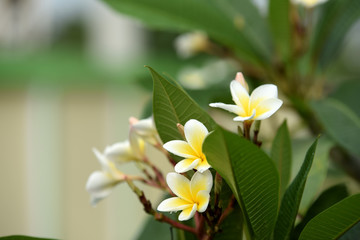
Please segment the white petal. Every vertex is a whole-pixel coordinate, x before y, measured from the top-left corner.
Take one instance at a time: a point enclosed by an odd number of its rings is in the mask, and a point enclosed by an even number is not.
[[[205,191],[199,191],[196,197],[196,202],[199,204],[197,210],[199,212],[203,212],[207,209],[208,203],[209,205],[210,196],[209,192]]]
[[[177,197],[172,197],[161,202],[158,207],[157,209],[158,211],[167,212],[174,212],[185,209],[186,208],[192,207],[193,203],[190,203],[184,200]]]
[[[131,150],[130,144],[128,140],[125,141],[116,143],[112,145],[106,147],[104,153],[107,158],[112,161],[117,162],[126,162],[135,160],[135,157]]]
[[[282,100],[275,98],[271,99],[269,99],[262,102],[257,106],[256,111],[257,113],[255,117],[253,118],[256,120],[262,120],[267,118],[274,114],[281,106],[283,102],[282,101]]]
[[[197,209],[197,204],[194,204],[192,208],[190,207],[186,209],[185,209],[180,213],[179,218],[178,216],[179,221],[183,221],[191,219],[195,214]]]
[[[110,175],[100,171],[96,171],[91,174],[86,184],[86,189],[91,195],[91,199],[92,205],[95,205],[97,202],[106,197],[110,194],[113,188],[119,181],[110,177]]]
[[[184,131],[185,137],[187,141],[190,145],[196,152],[198,156],[202,154],[202,145],[204,140],[208,133],[208,131],[204,124],[203,124],[197,120],[193,119],[189,119],[185,124],[184,127]]]
[[[150,118],[140,120],[131,126],[138,135],[142,137],[144,141],[148,142],[153,145],[154,145],[161,141],[159,141],[159,137],[152,117],[148,117]]]
[[[208,164],[208,162],[203,160],[203,161],[200,162],[195,168],[195,169],[201,173],[202,173],[207,170],[212,166]]]
[[[248,112],[249,106],[249,95],[247,91],[240,83],[235,80],[233,80],[230,85],[231,94],[234,102],[240,107],[243,109],[243,112]]]
[[[275,85],[271,84],[266,84],[258,87],[251,93],[250,100],[250,105],[251,109],[255,109],[257,105],[261,103],[263,101],[272,98],[277,98],[278,94],[277,88]]]
[[[242,107],[241,107],[237,105],[228,104],[220,103],[210,103],[209,106],[223,109],[236,114],[239,115],[241,115],[245,113]]]
[[[108,160],[106,156],[105,156],[101,153],[95,148],[93,148],[93,151],[99,162],[101,166],[104,171],[109,171]]]
[[[186,158],[197,158],[197,154],[187,142],[180,140],[173,140],[164,144],[163,147],[168,151],[176,155]]]
[[[190,202],[193,202],[190,190],[190,181],[184,176],[180,174],[176,173],[168,173],[166,179],[167,184],[174,194],[183,199]]]
[[[253,109],[252,114],[251,116],[238,116],[232,119],[235,121],[241,121],[250,120],[254,118],[256,113],[255,109]]]
[[[131,127],[129,134],[129,139],[131,150],[136,159],[140,160],[144,157],[145,151],[145,144],[144,140],[142,140],[140,136],[136,134],[136,133]]]
[[[200,159],[186,159],[182,160],[175,165],[174,170],[178,173],[183,173],[195,168],[198,164],[200,161]]]
[[[191,192],[194,200],[195,199],[196,199],[197,194],[201,191],[205,191],[209,193],[210,193],[211,189],[213,185],[213,181],[211,172],[208,170],[202,173],[201,173],[198,171],[195,173],[191,179],[190,186]]]
[[[152,117],[148,117],[150,118],[140,120],[136,123],[131,126],[135,129],[135,131],[141,136],[147,136],[156,133],[156,130]]]

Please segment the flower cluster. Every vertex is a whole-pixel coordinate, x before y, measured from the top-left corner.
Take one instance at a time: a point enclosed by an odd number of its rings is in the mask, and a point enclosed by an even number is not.
[[[163,200],[156,209],[161,212],[174,212],[181,211],[178,217],[179,221],[190,220],[197,212],[202,213],[208,209],[213,182],[213,178],[209,169],[211,167],[202,149],[205,139],[210,132],[205,125],[196,119],[189,119],[184,125],[178,124],[178,128],[184,139],[176,139],[162,144],[152,118],[141,120],[131,117],[130,122],[129,139],[106,147],[102,154],[94,148],[94,152],[102,167],[102,171],[93,172],[88,180],[86,187],[91,194],[92,204],[96,204],[100,200],[110,194],[113,187],[122,182],[126,181],[139,198],[143,205],[146,212],[155,216],[157,220],[165,221],[176,227],[195,231],[187,226],[177,223],[163,215],[157,215],[150,202],[145,198],[144,193],[132,183],[137,180],[166,191],[174,197]],[[277,87],[269,83],[256,88],[249,96],[249,88],[242,74],[238,73],[230,85],[231,94],[235,105],[220,103],[211,103],[210,106],[225,109],[238,115],[233,120],[244,122],[244,131],[249,133],[243,135],[249,139],[250,124],[255,120],[262,120],[271,116],[280,108],[282,102],[277,96]],[[165,180],[160,170],[147,158],[145,151],[146,143],[155,147],[165,154],[173,165],[175,172],[168,173]],[[120,163],[135,162],[146,177],[130,176],[122,173],[117,167]],[[176,163],[169,153],[184,158]],[[215,184],[222,178],[217,174]],[[152,169],[152,174],[148,171],[148,167]],[[215,195],[220,193],[216,189]],[[190,181],[187,176],[192,176]]]
[[[184,134],[186,141],[180,140],[173,140],[164,144],[165,149],[174,154],[186,158],[175,164],[175,169],[176,173],[168,173],[166,180],[172,192],[177,196],[163,201],[158,207],[158,211],[173,212],[181,210],[182,211],[178,219],[181,221],[187,220],[194,216],[195,212],[204,212],[207,208],[209,202],[212,185],[212,176],[209,170],[210,166],[202,150],[202,146],[206,136],[209,134],[208,129],[200,122],[194,119],[189,119],[184,126]],[[190,181],[184,176],[178,173],[184,173],[195,168],[197,170]]]
[[[86,186],[87,191],[90,193],[92,205],[96,205],[100,200],[108,196],[116,185],[125,181],[142,180],[145,180],[139,176],[131,176],[123,173],[117,168],[121,164],[131,162],[136,162],[140,164],[147,164],[147,159],[145,155],[145,141],[155,146],[161,143],[152,119],[153,118],[138,120],[134,118],[130,118],[130,124],[129,139],[106,147],[103,153],[94,148],[93,150],[103,170],[93,172],[88,179]]]

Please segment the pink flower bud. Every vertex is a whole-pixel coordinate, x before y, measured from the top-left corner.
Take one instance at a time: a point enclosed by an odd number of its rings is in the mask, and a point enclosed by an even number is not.
[[[246,82],[242,73],[241,72],[237,72],[235,79],[237,81],[248,91],[246,92],[249,92],[249,88],[247,83]]]

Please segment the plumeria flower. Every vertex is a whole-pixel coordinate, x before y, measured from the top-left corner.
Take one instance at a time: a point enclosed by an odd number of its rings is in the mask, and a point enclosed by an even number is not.
[[[192,32],[183,34],[179,36],[175,39],[175,48],[179,56],[183,58],[188,58],[206,49],[208,45],[208,39],[206,34],[202,32],[196,31],[198,32]]]
[[[141,137],[143,140],[153,145],[155,145],[161,142],[153,120],[153,116],[148,118],[139,120],[138,119],[134,117],[130,117],[129,121],[130,125],[130,127],[134,133]]]
[[[210,192],[213,184],[212,176],[209,170],[208,170],[202,173],[198,171],[194,174],[190,181],[184,176],[180,174],[176,173],[169,173],[166,178],[167,183],[169,187],[172,191],[177,197],[173,197],[165,200],[160,203],[157,209],[158,211],[167,212],[173,212],[182,211],[178,218],[181,222],[190,219],[195,215],[196,211],[200,212],[204,212],[206,210],[209,203],[210,196]]]
[[[116,143],[112,145],[106,147],[104,153],[107,158],[113,162],[122,163],[134,161],[141,161],[144,159],[145,153],[145,144],[144,140],[142,140],[140,136],[136,135],[136,133],[132,130],[130,130],[129,138],[130,139],[125,141]]]
[[[230,87],[232,98],[236,105],[220,103],[211,103],[210,106],[224,109],[230,112],[237,114],[238,116],[233,119],[235,121],[258,120],[262,120],[267,118],[274,114],[281,106],[283,102],[278,97],[278,92],[276,86],[272,84],[268,84],[262,85],[258,87],[249,95],[248,91],[245,86],[248,86],[241,83],[241,82],[246,83],[242,75],[237,74],[237,78],[242,78],[231,81]]]
[[[208,135],[208,131],[206,127],[200,122],[194,119],[190,119],[184,126],[184,134],[187,141],[179,140],[173,140],[165,143],[163,147],[168,151],[174,154],[186,158],[178,162],[175,166],[175,172],[182,173],[188,171],[192,169],[195,169],[201,172],[205,171],[211,167],[208,163],[206,157],[202,151],[202,147],[204,139]]]
[[[114,163],[110,161],[102,154],[96,149],[93,150],[98,160],[101,165],[102,169],[101,171],[95,171],[90,175],[86,184],[86,190],[90,193],[91,197],[91,205],[95,205],[102,199],[108,196],[116,185],[124,181],[127,176],[121,172],[115,167]]]
[[[311,8],[319,4],[326,2],[328,0],[292,0],[294,4],[299,4],[303,5],[308,8]]]

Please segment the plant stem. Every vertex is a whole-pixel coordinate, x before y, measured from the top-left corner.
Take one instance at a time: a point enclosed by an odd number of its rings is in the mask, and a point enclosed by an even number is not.
[[[243,123],[243,134],[245,135],[243,135],[246,139],[250,140],[250,132],[251,126],[253,122],[252,120],[245,120]]]

